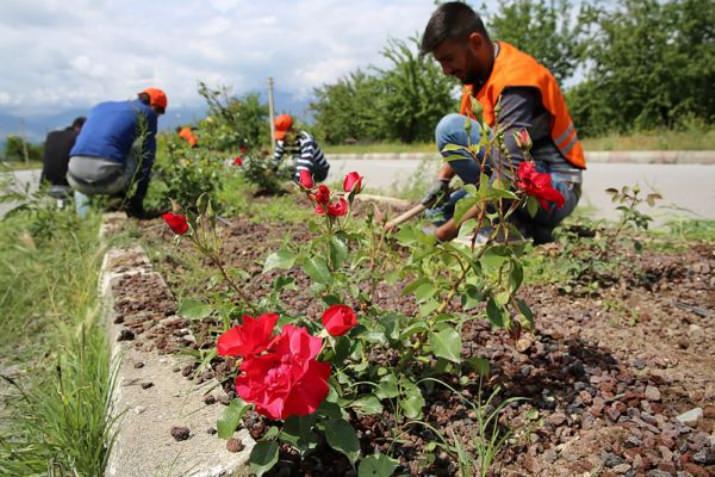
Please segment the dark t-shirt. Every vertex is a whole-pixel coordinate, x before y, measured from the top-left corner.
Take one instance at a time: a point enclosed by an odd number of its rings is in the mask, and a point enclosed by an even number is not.
[[[69,159],[69,154],[74,144],[78,134],[72,127],[63,130],[53,131],[47,135],[44,147],[43,167],[41,180],[46,180],[52,185],[61,185],[68,186],[66,177]]]

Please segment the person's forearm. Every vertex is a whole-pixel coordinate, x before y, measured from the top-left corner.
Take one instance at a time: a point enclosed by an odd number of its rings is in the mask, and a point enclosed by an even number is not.
[[[454,177],[455,173],[454,169],[448,164],[450,163],[445,163],[440,169],[437,176],[439,180],[450,180]]]

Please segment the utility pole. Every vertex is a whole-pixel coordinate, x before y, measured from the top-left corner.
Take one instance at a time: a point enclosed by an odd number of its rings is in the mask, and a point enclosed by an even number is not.
[[[24,163],[28,163],[29,161],[29,157],[26,140],[25,141],[26,129],[26,124],[24,119],[21,119],[21,126],[22,132],[20,136],[20,140],[22,144],[23,150]]]
[[[269,119],[271,142],[271,147],[275,146],[275,141],[274,118],[274,97],[273,92],[274,82],[272,77],[268,77],[268,93]]]

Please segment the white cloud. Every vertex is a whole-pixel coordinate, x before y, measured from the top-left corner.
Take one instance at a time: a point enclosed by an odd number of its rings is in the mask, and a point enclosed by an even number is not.
[[[389,36],[404,38],[422,30],[434,6],[431,0],[367,0],[347,2],[340,0],[317,0],[254,2],[246,0],[168,1],[149,2],[136,0],[117,2],[90,0],[4,0],[0,27],[0,63],[4,66],[0,79],[0,104],[6,112],[28,115],[53,112],[70,107],[85,107],[103,100],[129,98],[145,87],[154,85],[167,90],[171,106],[193,106],[201,103],[195,89],[199,80],[233,85],[237,94],[264,88],[268,75],[273,76],[279,90],[305,97],[317,86],[332,81],[358,67],[381,63],[380,51]]]

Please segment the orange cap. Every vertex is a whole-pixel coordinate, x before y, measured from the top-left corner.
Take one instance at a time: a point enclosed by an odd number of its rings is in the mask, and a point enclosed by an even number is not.
[[[149,105],[158,108],[160,113],[164,113],[168,105],[168,100],[166,95],[161,89],[155,88],[148,88],[142,91],[142,93],[148,94],[150,102]]]
[[[287,114],[281,114],[275,118],[274,122],[275,132],[275,139],[280,140],[284,139],[288,130],[292,128],[293,122],[293,117]]]

